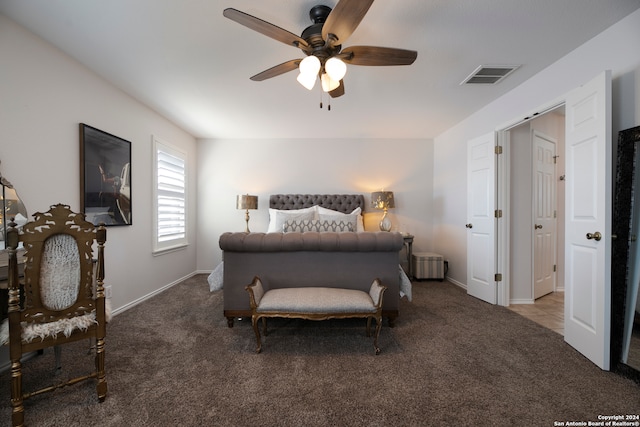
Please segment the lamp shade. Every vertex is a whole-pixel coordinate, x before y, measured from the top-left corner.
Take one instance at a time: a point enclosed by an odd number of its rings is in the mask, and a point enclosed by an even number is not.
[[[258,196],[250,195],[237,195],[237,209],[241,209],[246,210],[250,209],[253,210],[258,208]]]
[[[381,191],[377,192],[371,192],[371,204],[373,208],[378,209],[387,209],[395,207],[394,200],[394,196],[392,191]]]

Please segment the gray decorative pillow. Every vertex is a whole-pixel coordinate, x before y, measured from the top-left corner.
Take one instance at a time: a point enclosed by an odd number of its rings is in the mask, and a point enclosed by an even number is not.
[[[288,232],[294,232],[317,231],[316,226],[317,220],[309,219],[289,219],[284,222],[283,228],[283,232],[287,233]]]
[[[336,215],[319,213],[318,218],[321,222],[322,221],[339,224],[341,223],[346,224],[348,223],[352,225],[352,231],[357,231],[357,215],[353,214],[338,214]],[[326,231],[333,231],[331,230],[323,230]]]
[[[277,211],[275,217],[275,231],[284,231],[284,226],[287,221],[310,221],[315,219],[315,211],[303,212],[289,213],[285,211]]]
[[[356,223],[354,222],[344,220],[328,221],[318,220],[319,226],[319,231],[347,232],[351,232],[355,231],[355,227]]]
[[[325,231],[340,232],[353,232],[355,229],[354,225],[351,221],[343,220],[331,221],[300,219],[302,220],[294,219],[290,219],[285,222],[283,229],[284,232],[295,232],[316,231],[321,232]]]

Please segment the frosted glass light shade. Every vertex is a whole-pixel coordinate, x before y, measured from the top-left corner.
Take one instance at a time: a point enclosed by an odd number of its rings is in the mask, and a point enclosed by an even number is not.
[[[335,57],[331,57],[326,61],[325,65],[325,69],[326,73],[330,76],[332,80],[339,81],[345,76],[347,69],[346,64],[341,60]]]
[[[312,90],[314,86],[317,79],[317,75],[315,74],[310,74],[300,73],[297,78],[297,81],[308,90]]]
[[[310,55],[305,58],[301,61],[299,65],[299,69],[301,74],[307,74],[316,76],[320,69],[321,65],[320,61],[316,56]]]
[[[323,73],[321,77],[322,88],[324,92],[329,92],[339,87],[340,85],[340,81],[338,80],[333,80],[327,73]]]

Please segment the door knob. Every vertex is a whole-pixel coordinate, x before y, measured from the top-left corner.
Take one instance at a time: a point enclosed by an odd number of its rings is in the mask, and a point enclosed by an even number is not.
[[[474,226],[470,223],[469,223],[465,225],[465,227],[470,229]]]
[[[600,241],[602,237],[601,233],[596,231],[595,233],[588,233],[586,234],[586,238],[590,240],[592,239],[598,241]]]
[[[543,226],[539,224],[535,224],[534,227],[534,229],[542,229],[543,227]]]

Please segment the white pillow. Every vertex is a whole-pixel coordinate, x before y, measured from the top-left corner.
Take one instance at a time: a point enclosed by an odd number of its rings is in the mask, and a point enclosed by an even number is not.
[[[355,209],[349,214],[345,214],[341,212],[329,209],[317,205],[318,214],[333,215],[356,215],[356,231],[361,232],[365,231],[363,222],[362,209],[359,207]]]
[[[283,228],[284,224],[287,219],[304,220],[306,219],[311,220],[317,219],[317,212],[316,205],[312,207],[294,210],[280,210],[269,208],[269,217],[270,219],[267,233],[279,232],[283,232]]]

